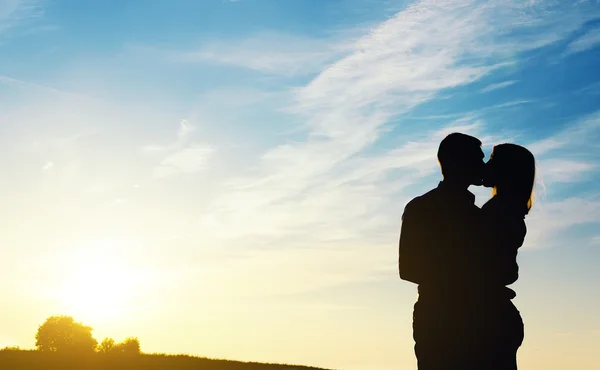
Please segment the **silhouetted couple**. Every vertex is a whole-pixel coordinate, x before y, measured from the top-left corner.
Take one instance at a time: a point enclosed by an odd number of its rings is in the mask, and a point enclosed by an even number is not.
[[[414,307],[413,320],[413,334],[418,370],[513,370],[517,368],[516,353],[524,338],[523,323],[520,314],[511,301],[517,294],[507,287],[518,279],[517,250],[523,243],[526,233],[525,216],[531,208],[535,173],[535,158],[526,148],[512,144],[495,145],[489,161],[485,163],[480,139],[459,133],[452,133],[440,143],[438,153],[443,179],[435,189],[410,201],[404,210],[399,247],[399,272],[402,279],[418,284],[419,297]],[[470,185],[492,187],[494,195],[481,209],[474,204],[475,197],[468,189]]]

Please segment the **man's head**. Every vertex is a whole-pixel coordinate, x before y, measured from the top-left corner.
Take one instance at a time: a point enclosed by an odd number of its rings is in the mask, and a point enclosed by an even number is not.
[[[485,163],[483,160],[484,154],[481,148],[482,143],[479,139],[462,133],[452,133],[445,137],[440,144],[438,151],[438,158],[444,179],[445,180],[468,187],[470,185],[482,185],[482,180]]]

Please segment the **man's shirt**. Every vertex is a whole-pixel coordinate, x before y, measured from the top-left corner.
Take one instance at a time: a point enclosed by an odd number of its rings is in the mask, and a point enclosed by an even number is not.
[[[477,234],[481,229],[481,210],[474,204],[475,196],[467,190],[453,188],[442,181],[436,188],[421,196],[417,197],[407,204],[404,211],[399,246],[399,272],[402,279],[418,284],[420,294],[424,291],[453,291],[473,288],[479,283],[484,268],[482,251]]]

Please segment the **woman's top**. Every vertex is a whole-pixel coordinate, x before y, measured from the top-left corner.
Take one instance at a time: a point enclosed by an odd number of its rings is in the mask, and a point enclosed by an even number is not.
[[[488,266],[490,270],[488,275],[493,285],[498,286],[506,286],[514,283],[519,278],[519,268],[517,262],[517,254],[518,250],[523,244],[527,231],[525,221],[526,208],[516,204],[511,198],[496,195],[485,204],[482,208],[484,227],[484,243],[483,247],[487,249],[486,253],[490,258]]]

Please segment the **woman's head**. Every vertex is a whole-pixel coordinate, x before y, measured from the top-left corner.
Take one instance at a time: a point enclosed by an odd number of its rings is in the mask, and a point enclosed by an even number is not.
[[[502,144],[495,146],[489,160],[486,165],[486,173],[483,185],[494,188],[494,195],[508,196],[514,199],[519,203],[523,205],[525,213],[528,213],[533,203],[533,190],[535,179],[535,160],[533,155],[530,151],[523,147],[515,144]]]

